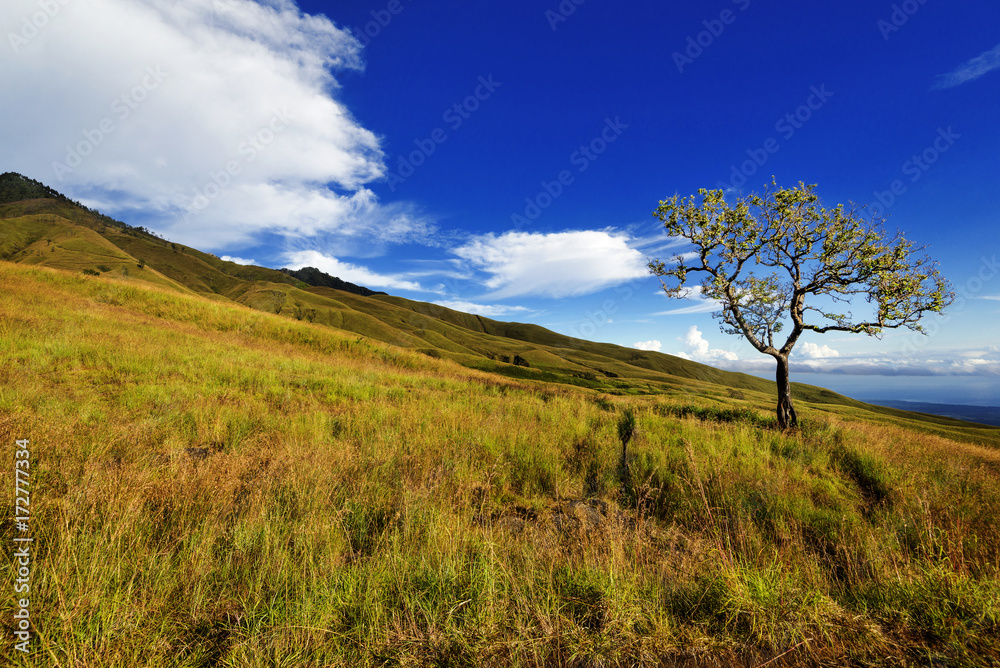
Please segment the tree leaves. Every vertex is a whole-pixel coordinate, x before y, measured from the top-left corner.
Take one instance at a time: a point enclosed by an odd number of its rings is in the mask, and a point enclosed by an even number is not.
[[[716,315],[723,332],[743,334],[761,353],[787,357],[802,331],[845,331],[880,336],[884,329],[903,327],[922,332],[918,320],[928,312],[939,312],[955,299],[949,284],[929,257],[916,255],[921,250],[897,232],[891,235],[884,230],[884,220],[854,205],[824,209],[812,186],[801,183],[792,188],[778,188],[773,179],[762,195],[752,194],[729,204],[720,190],[699,189],[700,200],[675,196],[661,202],[653,215],[661,220],[668,235],[685,239],[693,246],[698,257],[689,264],[682,255],[674,255],[672,267],[660,260],[650,260],[649,270],[659,277],[668,296],[685,297],[690,276],[700,271],[706,275],[700,286],[705,297],[718,300],[723,305]],[[872,305],[870,317],[855,320],[851,313],[832,313],[821,303],[826,301],[850,303],[860,297]],[[773,337],[790,321],[793,329],[779,348]]]

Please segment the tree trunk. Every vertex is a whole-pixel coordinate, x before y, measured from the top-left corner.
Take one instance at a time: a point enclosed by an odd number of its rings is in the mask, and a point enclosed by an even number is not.
[[[790,391],[788,359],[787,355],[776,356],[777,365],[776,378],[778,396],[777,411],[777,418],[780,429],[784,430],[798,426],[797,417],[793,405]]]

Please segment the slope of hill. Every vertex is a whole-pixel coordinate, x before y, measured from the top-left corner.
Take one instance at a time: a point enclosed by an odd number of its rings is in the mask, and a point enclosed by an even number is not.
[[[726,371],[669,355],[571,338],[531,324],[503,322],[372,291],[311,269],[292,271],[234,264],[207,253],[169,241],[86,208],[42,184],[14,173],[0,174],[0,260],[115,277],[238,304],[300,320],[328,326],[459,363],[467,367],[515,378],[573,385],[616,395],[699,393],[727,405],[736,393],[751,392],[760,398],[774,395],[774,383],[754,376]],[[999,430],[953,419],[864,404],[822,388],[792,383],[795,400],[876,421],[904,421],[925,432],[980,443],[1000,444]],[[6,201],[24,195],[35,199]]]
[[[11,172],[0,174],[0,204],[41,198],[58,200],[72,204],[72,200],[42,183],[19,174]]]
[[[60,199],[38,199],[0,205],[0,259],[72,270],[120,273],[123,268],[130,279],[166,285],[169,278],[175,288],[229,300],[255,308],[346,329],[379,340],[454,359],[467,365],[516,376],[531,376],[608,390],[647,391],[667,389],[679,379],[697,379],[737,388],[765,390],[770,383],[751,376],[726,372],[675,357],[571,339],[533,325],[499,322],[431,305],[375,293],[367,295],[321,286],[312,286],[289,273],[225,262],[212,255],[161,239],[137,229],[107,224],[94,213]],[[511,364],[515,356],[520,356],[529,366]],[[815,391],[802,386],[801,390],[812,397]],[[119,249],[109,259],[108,247]]]
[[[326,287],[361,295],[366,296],[383,295],[387,293],[372,290],[334,277],[313,267],[304,267],[298,270],[283,268],[278,270],[313,287]]]
[[[30,456],[30,531],[33,540],[30,603],[34,656],[8,655],[16,665],[484,665],[740,665],[991,666],[1000,660],[1000,453],[918,432],[884,413],[882,426],[854,419],[862,409],[843,404],[803,404],[804,429],[791,435],[774,431],[770,396],[750,390],[721,402],[715,383],[677,377],[673,394],[617,396],[571,385],[501,377],[324,326],[198,295],[173,285],[0,261],[0,440],[27,439]],[[624,473],[619,427],[628,408],[636,415]],[[12,597],[3,597],[3,634],[14,637]],[[14,591],[16,572],[4,568],[2,587]],[[0,503],[9,518],[19,513],[8,494]],[[4,522],[4,540],[13,545],[14,523]],[[289,284],[289,295],[316,296]],[[442,322],[473,317],[442,313]]]
[[[1000,406],[983,406],[946,404],[886,399],[871,399],[871,404],[889,407],[911,412],[916,412],[946,417],[993,426],[1000,426]]]

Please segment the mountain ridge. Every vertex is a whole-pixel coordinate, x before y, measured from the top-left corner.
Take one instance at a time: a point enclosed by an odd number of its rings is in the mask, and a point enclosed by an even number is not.
[[[90,210],[36,181],[9,172],[0,177],[0,201],[25,194],[44,196],[0,203],[0,260],[129,281],[139,281],[185,294],[194,294],[349,332],[511,378],[572,385],[611,395],[655,394],[686,395],[696,392],[728,406],[744,392],[769,400],[774,396],[774,381],[720,369],[670,355],[577,339],[528,323],[505,322],[374,291],[342,281],[317,270],[279,270],[225,261],[210,253],[163,239],[143,228],[131,226]],[[836,405],[869,412],[877,419],[914,419],[912,414],[896,409],[868,405],[819,387],[793,382],[794,399],[818,406]],[[967,439],[993,436],[962,421],[926,416],[918,419],[921,429],[937,433],[963,431]]]
[[[373,290],[348,282],[328,274],[314,267],[307,266],[296,270],[285,268],[279,269],[281,272],[315,287],[327,287],[365,296],[384,295],[388,293]]]

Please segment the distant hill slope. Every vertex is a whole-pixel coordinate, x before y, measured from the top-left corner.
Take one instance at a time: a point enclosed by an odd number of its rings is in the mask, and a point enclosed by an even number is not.
[[[283,268],[279,271],[315,287],[327,287],[365,296],[384,295],[387,293],[377,291],[342,280],[313,267],[304,267],[298,270]]]
[[[960,405],[885,399],[869,399],[868,401],[875,405],[889,407],[912,412],[917,412],[953,418],[987,425],[1000,426],[1000,406],[988,406]]]
[[[369,290],[346,282],[311,268],[295,271],[240,265],[190,247],[166,241],[141,228],[130,226],[83,207],[38,182],[10,173],[0,176],[0,193],[9,198],[26,194],[34,198],[0,203],[0,260],[151,284],[183,294],[194,294],[353,333],[459,363],[467,367],[520,379],[569,384],[614,395],[659,394],[707,397],[728,406],[738,405],[743,392],[768,404],[775,393],[773,382],[749,375],[722,370],[670,355],[575,339],[532,324],[499,321]],[[995,438],[980,427],[952,419],[917,415],[890,408],[870,406],[819,387],[793,383],[793,396],[800,401],[861,411],[868,419],[915,422],[924,431],[970,440]]]
[[[13,172],[0,173],[0,204],[5,204],[39,199],[54,200],[63,204],[71,205],[77,210],[89,214],[90,218],[104,226],[111,226],[152,236],[149,231],[141,227],[134,227],[88,208],[53,189],[37,181]]]
[[[42,183],[19,174],[12,172],[0,174],[0,204],[42,198],[56,199],[61,201],[70,202],[69,198]]]

